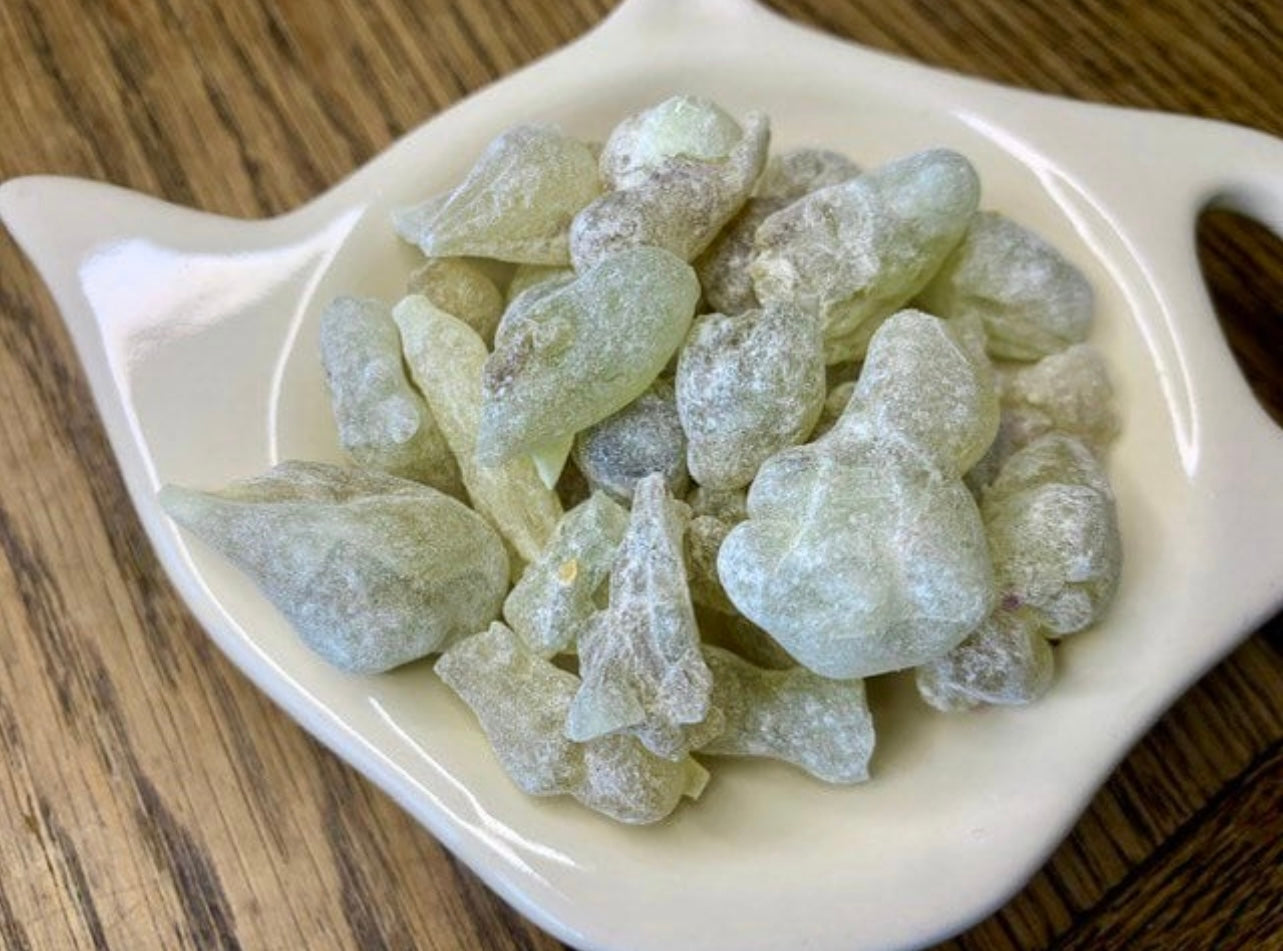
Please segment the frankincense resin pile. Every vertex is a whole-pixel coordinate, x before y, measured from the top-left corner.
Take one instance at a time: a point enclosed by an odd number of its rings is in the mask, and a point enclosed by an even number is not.
[[[622,120],[601,147],[546,125],[521,125],[495,138],[456,189],[395,214],[396,231],[427,255],[399,303],[340,297],[320,317],[321,353],[342,445],[354,468],[293,461],[214,493],[164,488],[165,509],[249,573],[319,655],[348,672],[374,674],[438,652],[435,671],[474,712],[511,780],[531,795],[567,795],[621,822],[655,822],[704,788],[706,756],[771,756],[834,784],[867,780],[875,736],[863,678],[912,668],[923,701],[942,711],[1035,701],[1053,683],[1053,642],[1097,623],[1117,588],[1121,556],[1114,502],[1100,459],[1118,429],[1105,365],[1088,343],[1093,291],[1081,273],[1046,241],[1000,213],[980,210],[981,182],[965,156],[933,148],[866,170],[834,151],[803,149],[768,157],[769,121],[757,112],[737,119],[712,102],[682,95]]]

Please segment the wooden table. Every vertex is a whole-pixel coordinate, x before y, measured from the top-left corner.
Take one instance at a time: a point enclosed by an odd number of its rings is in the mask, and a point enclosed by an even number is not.
[[[307,737],[227,664],[178,602],[133,515],[68,340],[46,293],[7,235],[0,242],[0,742],[7,768],[0,780],[0,947],[16,950],[57,948],[556,948],[556,943],[511,912],[383,795]],[[607,11],[608,0],[333,0],[3,0],[0,20],[0,176],[44,171],[106,180],[189,205],[243,217],[281,212],[321,191],[440,108],[585,31]],[[1277,618],[1182,699],[1127,759],[1048,866],[1004,909],[946,947],[974,949],[1283,949],[1283,626]],[[1283,136],[1283,5],[1273,0],[1168,0],[1150,5],[1056,0],[781,0],[780,11],[835,33],[967,73],[1075,97],[1226,118]],[[1205,268],[1227,331],[1263,402],[1283,418],[1283,246],[1250,223],[1210,214],[1200,230]]]

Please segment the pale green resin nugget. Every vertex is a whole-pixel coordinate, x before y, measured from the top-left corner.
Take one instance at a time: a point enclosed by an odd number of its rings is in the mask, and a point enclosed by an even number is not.
[[[463,182],[446,196],[439,196],[394,214],[393,223],[400,237],[419,246],[428,257],[474,256],[518,263],[569,265],[568,227],[576,214],[601,193],[596,156],[589,146],[567,136],[553,126],[522,124],[504,132],[489,144]]]
[[[476,461],[478,431],[482,415],[481,374],[488,353],[482,340],[468,325],[433,306],[425,297],[413,295],[400,302],[392,313],[401,333],[405,356],[413,377],[431,407],[459,463],[464,483],[475,509],[497,528],[523,562],[535,561],[563,515],[558,496],[543,483],[529,457],[517,458],[496,467],[481,466]]]
[[[566,513],[544,551],[529,565],[504,603],[504,618],[532,651],[543,656],[550,656],[572,648],[579,628],[596,611],[614,558],[628,525],[628,512],[601,492],[596,492],[588,500]]]
[[[1031,703],[1044,695],[1051,685],[1054,673],[1054,657],[1050,646],[1039,631],[1040,626],[1034,615],[1022,609],[1010,610],[1001,607],[959,645],[939,658],[919,667],[915,672],[916,687],[926,704],[943,712],[966,710],[983,704],[1020,705]]]
[[[1041,237],[996,212],[977,212],[973,218],[962,241],[918,297],[918,305],[943,318],[975,317],[983,324],[991,356],[1006,359],[1033,360],[1086,340],[1094,310],[1094,296],[1090,283],[1078,269]]]
[[[706,645],[702,650],[714,678],[713,703],[724,714],[724,730],[698,751],[702,754],[765,757],[785,761],[828,783],[850,784],[867,781],[875,737],[873,721],[866,702],[862,680],[837,681],[822,677],[800,667],[784,670],[765,670],[721,648]]]
[[[649,389],[623,409],[579,433],[575,440],[573,457],[576,465],[594,488],[603,490],[619,501],[630,501],[636,481],[654,472],[661,472],[669,489],[675,495],[685,492],[688,482],[686,437],[681,424],[672,385],[658,379]]]
[[[570,795],[584,805],[618,821],[634,824],[653,823],[672,813],[683,797],[699,798],[709,774],[690,757],[672,761],[652,755],[633,736],[611,735],[580,744],[565,737],[563,729],[567,711],[579,686],[579,678],[529,651],[514,633],[497,622],[487,630],[457,643],[436,662],[436,673],[475,712],[505,772],[524,793],[537,796]]]
[[[699,295],[698,283],[690,266],[659,248],[637,247],[609,256],[570,283],[547,290],[541,285],[526,292],[511,305],[496,336],[496,349],[486,362],[482,382],[483,403],[476,458],[483,465],[493,465],[572,435],[625,407],[648,388],[686,337]]]
[[[947,149],[934,149],[900,159],[841,183],[815,191],[770,216],[756,230],[757,255],[750,268],[757,299],[765,306],[778,304],[804,307],[819,315],[823,322],[826,359],[829,364],[860,358],[879,323],[918,293],[961,239],[979,201],[979,181],[967,158]]]
[[[658,473],[637,483],[628,529],[611,570],[608,608],[593,615],[581,630],[579,640],[580,673],[584,681],[566,717],[566,735],[582,742],[613,733],[633,734],[654,754],[675,761],[707,740],[720,729],[720,715],[710,706],[711,676],[699,650],[699,634],[688,590],[682,540],[689,514],[685,505],[670,498]]]
[[[875,336],[850,405],[833,429],[819,441],[783,451],[764,463],[748,494],[749,519],[731,530],[718,555],[719,576],[733,604],[812,671],[836,679],[864,677],[925,663],[957,645],[990,611],[994,598],[992,566],[980,513],[960,477],[994,437],[998,403],[986,372],[940,319],[906,310],[889,319]]]
[[[218,492],[201,492],[170,485],[160,490],[159,501],[170,516],[226,556],[248,574],[292,624],[309,647],[343,671],[368,674],[381,672],[427,655],[496,619],[507,587],[509,565],[501,540],[489,525],[465,505],[426,486],[373,471],[347,469],[322,463],[284,462],[258,477],[237,482]]]
[[[358,465],[430,485],[458,499],[465,497],[457,463],[431,411],[407,377],[402,358],[400,338],[389,307],[379,300],[339,297],[322,314],[319,332],[322,361],[341,446]]]
[[[435,306],[468,324],[487,343],[492,340],[504,308],[504,297],[487,274],[469,260],[460,258],[431,258],[413,272],[407,283],[407,294],[420,294],[428,298]]]

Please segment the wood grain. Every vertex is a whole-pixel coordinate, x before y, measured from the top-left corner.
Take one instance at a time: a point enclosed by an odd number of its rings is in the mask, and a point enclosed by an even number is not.
[[[551,949],[559,945],[514,914],[386,798],[291,724],[215,651],[171,591],[130,508],[80,370],[48,296],[7,235],[0,243],[0,710],[0,946],[17,951],[53,948],[304,948]],[[437,110],[583,32],[606,13],[606,0],[278,0],[4,0],[0,19],[0,176],[46,172],[98,178],[227,215],[258,216],[281,212],[323,190]],[[954,949],[1283,949],[1283,624],[1277,618],[1187,694],[1130,755],[1049,864],[1007,907],[943,947]],[[1270,0],[1165,0],[1144,6],[1092,0],[983,0],[953,5],[925,0],[780,0],[779,11],[845,37],[970,74],[1069,96],[1230,119],[1283,136],[1283,6]],[[1215,213],[1200,225],[1201,260],[1230,341],[1263,403],[1283,421],[1283,249],[1261,227]]]

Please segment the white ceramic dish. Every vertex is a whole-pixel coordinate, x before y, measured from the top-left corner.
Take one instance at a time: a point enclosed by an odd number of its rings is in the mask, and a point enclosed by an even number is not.
[[[47,281],[72,333],[137,510],[174,583],[224,652],[300,723],[392,795],[517,908],[574,946],[599,949],[884,949],[921,945],[959,930],[1001,904],[1026,881],[1066,833],[1109,771],[1157,714],[1283,601],[1283,439],[1247,390],[1211,313],[1193,249],[1195,215],[1210,202],[1240,208],[1283,231],[1283,143],[1230,125],[1076,104],[988,85],[878,54],[802,29],[742,0],[630,0],[593,34],[448,110],[314,202],[274,220],[241,222],[182,209],[108,186],[51,177],[11,180],[0,192],[0,213]],[[780,765],[721,761],[704,800],[656,828],[620,828],[568,802],[527,799],[506,780],[467,711],[420,664],[377,679],[341,676],[310,655],[253,587],[211,552],[180,537],[153,501],[161,481],[210,486],[256,472],[285,457],[338,458],[315,352],[316,312],[338,291],[395,296],[414,257],[387,228],[387,210],[448,186],[499,129],[535,117],[599,137],[622,115],[679,90],[710,95],[736,111],[759,106],[773,117],[776,143],[836,146],[866,164],[937,143],[964,150],[982,171],[985,206],[1005,210],[1049,237],[1089,272],[1100,297],[1096,342],[1110,359],[1126,424],[1111,460],[1126,549],[1126,579],[1105,626],[1064,646],[1055,690],[1032,709],[934,716],[896,683],[873,687],[881,729],[873,782],[857,789],[827,789]]]

